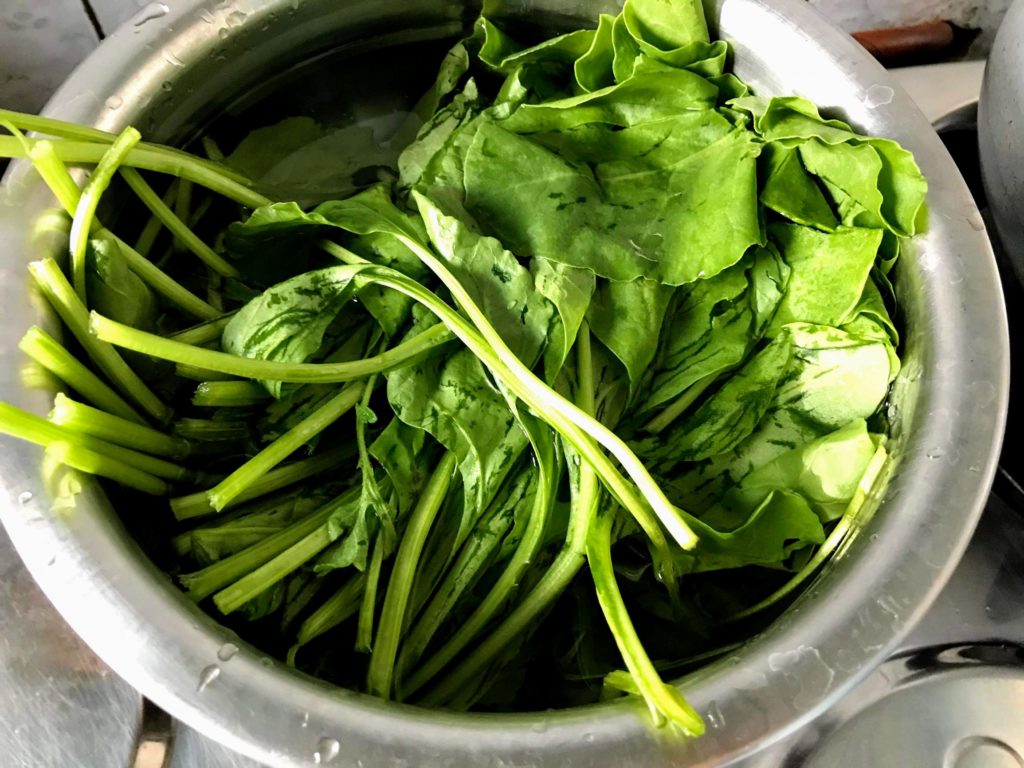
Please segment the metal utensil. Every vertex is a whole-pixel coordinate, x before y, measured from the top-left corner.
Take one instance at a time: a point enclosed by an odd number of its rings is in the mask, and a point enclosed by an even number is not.
[[[903,371],[895,386],[891,410],[895,471],[874,516],[792,608],[744,649],[682,680],[688,696],[710,725],[705,738],[677,745],[659,746],[632,705],[620,703],[555,712],[496,716],[422,711],[333,688],[264,658],[186,601],[129,537],[97,485],[87,483],[73,511],[53,512],[39,470],[41,454],[31,446],[2,442],[0,516],[33,574],[67,620],[114,669],[163,708],[216,740],[271,765],[540,766],[644,766],[725,763],[792,730],[829,705],[878,664],[909,630],[945,582],[970,537],[992,479],[1007,407],[1008,358],[1005,319],[995,266],[980,217],[954,165],[925,118],[869,54],[798,0],[711,0],[707,12],[719,34],[734,45],[736,73],[762,94],[798,92],[869,133],[894,138],[912,150],[931,185],[929,229],[909,246],[895,274],[905,330]],[[173,8],[154,2],[104,44],[68,81],[48,107],[49,114],[114,130],[133,122],[155,140],[181,140],[233,100],[299,60],[340,44],[362,49],[458,34],[477,10],[454,0],[238,0],[231,5],[207,0],[179,0]],[[8,172],[0,199],[1,303],[6,321],[0,334],[0,399],[43,413],[46,397],[23,389],[17,379],[17,338],[41,313],[25,289],[24,262],[41,254],[29,241],[27,226],[49,198],[23,162]],[[614,11],[614,3],[577,0],[508,0],[496,3],[498,14],[554,30],[593,20],[598,10]],[[243,646],[226,662],[217,657],[226,642]]]

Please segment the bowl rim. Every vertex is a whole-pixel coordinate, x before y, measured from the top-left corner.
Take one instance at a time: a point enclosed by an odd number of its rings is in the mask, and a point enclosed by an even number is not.
[[[618,703],[546,713],[491,715],[428,712],[335,688],[271,663],[189,602],[126,538],[97,485],[86,482],[75,516],[51,511],[39,474],[40,450],[3,441],[1,518],[29,570],[63,616],[108,665],[161,707],[206,735],[264,763],[307,766],[326,739],[340,739],[349,762],[460,765],[502,756],[514,765],[653,765],[662,759],[728,762],[798,729],[861,680],[905,637],[948,579],[975,528],[994,475],[1008,404],[1009,359],[1008,332],[995,261],[970,193],[928,122],[888,74],[849,38],[797,0],[711,0],[708,14],[734,46],[737,73],[744,78],[753,63],[793,45],[799,50],[770,71],[777,80],[800,82],[799,93],[843,113],[857,128],[898,140],[913,151],[931,184],[929,231],[915,239],[899,280],[921,294],[933,336],[919,339],[923,370],[913,383],[920,401],[906,453],[874,516],[856,542],[814,582],[830,599],[816,599],[813,585],[788,611],[742,650],[683,679],[687,695],[712,726],[704,738],[662,750],[630,705]],[[214,0],[181,0],[171,9],[157,2],[139,13],[163,12],[141,24],[130,22],[106,41],[77,69],[48,104],[46,114],[117,130],[174,68],[160,52],[179,49],[200,56]],[[14,244],[25,241],[22,223],[46,199],[20,162],[7,173],[0,203],[0,230]],[[327,0],[240,0],[233,6],[246,20],[220,41],[245,40],[247,26],[289,8],[301,19],[312,20]],[[41,395],[20,390],[10,364],[0,379],[0,398],[39,411],[45,409]],[[243,646],[214,682],[197,694],[197,678],[227,641]],[[13,360],[22,327],[10,322],[0,336],[0,358]],[[0,289],[5,306],[26,307],[9,280]],[[816,52],[821,71],[812,78],[801,72],[805,55]],[[11,247],[3,265],[22,268],[20,249]],[[886,104],[865,97],[870,89],[889,91]],[[124,107],[114,112],[103,105],[117,91]],[[866,548],[863,540],[884,531],[887,542]],[[17,499],[26,488],[34,497],[26,504]],[[753,39],[755,34],[779,38],[770,43]],[[50,552],[63,555],[51,566]]]

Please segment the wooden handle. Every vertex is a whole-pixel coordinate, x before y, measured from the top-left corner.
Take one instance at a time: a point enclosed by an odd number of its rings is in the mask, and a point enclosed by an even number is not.
[[[955,44],[955,31],[952,25],[944,21],[937,21],[901,27],[854,32],[853,37],[865,48],[884,64],[905,63],[912,60],[931,58],[948,50]]]

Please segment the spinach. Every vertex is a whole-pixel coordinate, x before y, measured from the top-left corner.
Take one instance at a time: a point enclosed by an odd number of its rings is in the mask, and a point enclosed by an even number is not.
[[[225,157],[207,136],[208,161],[174,150],[54,121],[3,111],[0,155],[28,156],[73,219],[54,235],[68,241],[68,275],[53,259],[31,265],[34,280],[86,353],[82,360],[35,329],[22,343],[35,362],[92,405],[77,405],[61,394],[49,420],[0,403],[0,431],[43,445],[49,458],[149,494],[174,494],[166,524],[176,526],[166,561],[193,600],[238,620],[245,637],[310,673],[380,696],[440,707],[548,707],[592,701],[603,678],[606,692],[642,698],[655,722],[697,736],[704,723],[663,675],[709,658],[764,624],[839,546],[887,460],[885,402],[901,363],[892,268],[906,239],[921,229],[927,185],[909,153],[890,140],[863,136],[798,97],[759,97],[727,70],[729,45],[711,39],[699,0],[626,0],[619,14],[599,16],[596,27],[524,42],[485,16],[444,56],[435,79],[391,138],[298,116],[255,129]],[[117,166],[153,216],[132,249],[93,216]],[[147,261],[162,225],[217,272]],[[144,355],[178,364],[150,390],[136,372]],[[63,163],[96,163],[94,181],[80,191]],[[168,189],[152,190],[135,167],[176,176]],[[204,322],[183,329],[182,311]]]

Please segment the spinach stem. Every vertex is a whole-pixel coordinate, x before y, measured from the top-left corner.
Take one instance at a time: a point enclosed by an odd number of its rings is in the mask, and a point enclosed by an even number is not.
[[[112,384],[158,422],[162,424],[170,420],[173,412],[157,398],[110,344],[97,339],[89,330],[89,314],[54,260],[47,258],[29,263],[29,270],[39,288],[75,337]]]
[[[151,214],[135,243],[133,249],[143,256],[148,258],[164,226],[163,222],[157,217]],[[161,199],[162,204],[167,205],[173,201],[177,191],[178,179],[173,179]],[[126,169],[122,167],[121,172],[123,176]]]
[[[116,134],[91,127],[41,116],[0,108],[0,120],[16,126],[25,131],[31,131],[56,137],[100,144],[110,144],[117,138]],[[140,147],[179,162],[184,161],[206,166],[209,170],[241,184],[250,184],[245,176],[222,164],[206,160],[169,146],[145,142],[141,142]]]
[[[219,312],[190,292],[130,246],[107,229],[98,220],[94,219],[90,227],[94,237],[114,242],[131,270],[154,290],[187,312],[203,320],[219,316]],[[53,151],[53,145],[48,142],[38,142],[29,154],[36,169],[69,214],[75,214],[83,195],[64,165]]]
[[[251,430],[249,424],[244,421],[217,420],[194,418],[182,418],[174,422],[173,433],[186,441],[206,442],[243,441],[251,438]]]
[[[384,542],[382,537],[378,535],[373,544],[373,549],[366,576],[366,583],[359,609],[355,646],[357,652],[367,653],[372,652],[374,623],[378,589],[384,554]]]
[[[358,493],[358,488],[349,490],[328,502],[314,512],[275,534],[259,542],[196,572],[180,576],[179,580],[186,589],[190,598],[197,602],[225,588],[281,554],[319,529],[325,528],[330,518],[339,507],[352,501]]]
[[[365,590],[367,576],[359,573],[347,582],[302,622],[297,633],[296,642],[288,652],[288,665],[295,666],[296,653],[306,644],[355,615],[361,606],[361,596]]]
[[[198,384],[192,398],[192,404],[199,407],[242,407],[256,405],[265,402],[271,398],[264,387],[253,381],[239,381],[204,381]]]
[[[488,666],[508,644],[528,629],[537,619],[568,587],[585,561],[585,548],[590,522],[596,513],[601,496],[600,486],[593,466],[580,460],[578,482],[574,485],[570,517],[564,545],[553,563],[526,597],[478,646],[421,699],[423,706],[440,706],[450,701]],[[595,407],[593,369],[589,330],[585,322],[581,327],[576,343],[578,379],[576,397],[578,407],[586,413],[593,413]],[[430,660],[422,668],[428,668],[434,663]]]
[[[185,481],[191,477],[191,473],[183,467],[161,459],[110,443],[89,435],[73,432],[40,417],[4,403],[0,403],[0,432],[45,447],[55,442],[75,443],[95,453],[103,454],[113,460],[166,480]]]
[[[184,231],[190,232],[187,222],[192,214],[193,182],[185,180],[179,183],[174,203],[173,215],[181,222]],[[171,232],[174,236],[172,250],[179,252],[186,250],[187,245],[182,236],[182,232],[175,232],[172,228]],[[226,262],[224,266],[231,268]]]
[[[169,338],[180,343],[196,346],[202,346],[215,341],[220,341],[224,329],[236,313],[232,312],[169,335]]]
[[[353,383],[348,385],[295,426],[242,465],[216,486],[207,492],[211,505],[215,510],[220,511],[247,488],[340,418],[357,404],[363,392],[363,383]]]
[[[611,530],[614,511],[613,507],[598,516],[588,535],[587,558],[594,581],[600,606],[620,652],[632,677],[645,700],[656,725],[660,725],[667,721],[679,727],[690,737],[700,736],[706,728],[699,714],[687,703],[678,689],[664,682],[648,656],[631,621],[617,584],[611,553]]]
[[[125,486],[150,495],[161,496],[168,494],[169,486],[165,481],[154,476],[97,452],[85,448],[72,442],[56,441],[47,445],[46,450],[47,457],[59,463],[90,474],[107,478]]]
[[[352,457],[352,449],[347,445],[318,453],[310,457],[278,467],[260,477],[226,505],[225,509],[263,496],[319,474],[330,469],[338,468]],[[217,511],[212,507],[207,491],[203,491],[172,499],[170,505],[175,517],[180,521],[211,514]]]
[[[433,326],[415,337],[374,356],[360,360],[337,363],[288,363],[241,357],[227,353],[193,346],[135,329],[104,317],[94,312],[92,316],[92,331],[98,339],[124,348],[181,364],[191,365],[223,373],[247,378],[299,383],[335,383],[364,378],[374,373],[382,373],[399,368],[453,339],[452,334],[443,325]]]
[[[154,429],[75,401],[61,393],[57,393],[49,418],[54,423],[73,431],[91,435],[115,444],[158,456],[180,458],[189,454],[190,446],[186,440],[173,437]]]
[[[214,603],[223,614],[228,615],[242,606],[295,571],[326,548],[332,541],[328,523],[325,523],[285,550],[229,586],[215,594],[213,598]]]
[[[274,202],[235,179],[233,175],[203,160],[184,153],[170,153],[149,145],[135,147],[127,153],[123,163],[130,167],[161,173],[192,181],[236,202],[246,207],[254,209]],[[103,144],[66,139],[52,142],[57,155],[65,164],[96,164],[103,156],[107,147]],[[18,143],[16,137],[0,136],[0,157],[15,158],[27,156],[27,150]],[[30,144],[38,140],[29,139]]]
[[[688,409],[718,377],[717,372],[705,376],[693,383],[670,404],[644,426],[643,430],[653,434],[658,434]]]
[[[95,223],[95,213],[101,198],[127,154],[141,139],[141,134],[132,127],[127,127],[103,154],[90,176],[80,196],[73,215],[70,237],[70,243],[72,282],[76,292],[83,303],[87,304],[86,285],[86,259],[89,237]]]
[[[20,340],[19,347],[23,352],[80,394],[84,398],[103,410],[138,424],[144,424],[145,420],[129,403],[91,371],[47,333],[37,326],[32,326]]]
[[[238,276],[238,271],[197,236],[179,216],[176,212],[166,205],[163,201],[143,178],[139,172],[132,168],[121,168],[121,175],[144,204],[163,225],[189,250],[218,274],[224,276]],[[181,188],[183,184],[179,186],[179,197]]]
[[[387,588],[367,675],[367,688],[370,693],[388,699],[392,698],[396,657],[406,617],[406,611],[416,570],[428,533],[447,493],[456,465],[455,453],[447,452],[435,468],[410,516],[405,532],[401,539]]]

